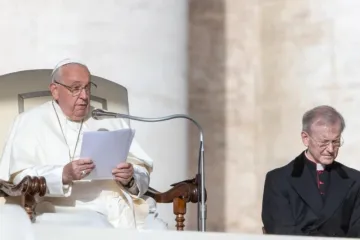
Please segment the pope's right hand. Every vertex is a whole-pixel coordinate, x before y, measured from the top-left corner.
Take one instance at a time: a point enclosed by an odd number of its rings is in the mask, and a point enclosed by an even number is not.
[[[80,180],[89,174],[95,167],[94,162],[90,159],[80,159],[72,161],[64,166],[62,176],[63,184],[69,184],[73,181],[76,180]]]

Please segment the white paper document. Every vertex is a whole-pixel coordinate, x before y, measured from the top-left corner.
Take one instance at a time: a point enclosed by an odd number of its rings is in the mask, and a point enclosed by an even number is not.
[[[113,179],[112,170],[119,164],[126,161],[130,148],[133,139],[135,134],[135,129],[120,129],[122,130],[108,131],[98,131],[84,132],[83,139],[80,156],[82,158],[90,158],[95,163],[95,167],[89,175],[82,180],[96,180]]]

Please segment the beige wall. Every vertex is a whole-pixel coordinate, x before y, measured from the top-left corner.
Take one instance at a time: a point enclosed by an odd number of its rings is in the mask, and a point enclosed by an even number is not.
[[[261,232],[261,204],[264,178],[267,171],[287,163],[303,149],[300,139],[301,117],[305,110],[320,104],[329,104],[337,108],[347,120],[347,128],[344,133],[345,144],[340,153],[338,161],[360,170],[359,154],[360,136],[357,132],[360,124],[360,42],[360,31],[358,27],[360,6],[360,0],[192,0],[188,2],[190,7],[189,26],[189,104],[190,114],[200,121],[205,130],[205,149],[208,198],[208,231]],[[191,145],[197,145],[196,136],[191,130]],[[189,161],[196,161],[196,150],[190,152]],[[195,228],[193,220],[188,228]],[[194,165],[189,171],[194,172]]]

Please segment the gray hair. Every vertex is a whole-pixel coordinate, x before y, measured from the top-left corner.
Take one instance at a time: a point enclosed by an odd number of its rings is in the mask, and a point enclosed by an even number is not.
[[[52,83],[60,79],[62,74],[61,73],[62,68],[65,66],[72,64],[74,64],[82,66],[85,68],[86,68],[90,76],[90,72],[87,66],[81,62],[79,61],[68,58],[67,58],[58,63],[53,70],[51,76],[51,81]]]
[[[302,122],[302,130],[309,133],[311,132],[311,127],[316,120],[320,119],[326,123],[330,124],[332,125],[337,123],[340,122],[341,126],[341,131],[342,133],[345,128],[345,121],[342,115],[334,108],[330,106],[326,105],[322,105],[314,108],[308,111],[303,115]]]

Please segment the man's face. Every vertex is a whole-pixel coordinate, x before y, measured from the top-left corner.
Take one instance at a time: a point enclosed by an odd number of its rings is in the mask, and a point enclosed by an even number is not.
[[[338,154],[339,149],[342,144],[341,133],[341,125],[340,121],[334,124],[329,124],[318,122],[316,122],[312,125],[310,133],[302,132],[302,138],[303,142],[308,148],[308,152],[315,162],[327,165],[331,164],[336,158]]]
[[[76,64],[69,64],[61,67],[61,78],[56,81],[59,83],[52,83],[50,87],[54,99],[58,101],[59,105],[63,111],[65,115],[74,121],[80,121],[85,118],[88,113],[90,104],[90,76],[88,70],[84,67],[80,65]]]

